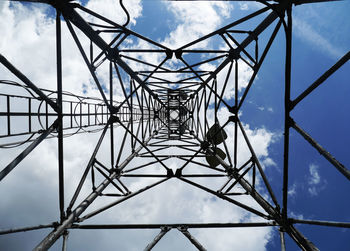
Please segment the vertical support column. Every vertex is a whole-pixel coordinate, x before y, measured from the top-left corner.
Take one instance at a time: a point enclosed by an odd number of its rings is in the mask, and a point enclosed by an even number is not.
[[[209,128],[207,118],[207,108],[206,110],[207,99],[206,86],[204,86],[204,138],[206,134],[206,132],[207,132]]]
[[[235,98],[235,114],[236,118],[238,118],[238,110],[239,112],[238,103],[238,61],[236,58],[235,63],[235,94],[234,92]],[[239,119],[235,119],[234,136],[234,168],[237,168],[237,155],[238,129],[238,120]]]
[[[145,138],[144,127],[144,90],[142,87],[141,92],[141,118],[140,122],[142,123],[141,126],[142,126],[141,131],[142,131],[141,133],[142,137],[142,141],[143,143]]]
[[[286,251],[285,241],[284,232],[281,228],[279,231],[280,235],[281,247],[281,251]]]
[[[67,244],[69,232],[67,231],[65,231],[63,235],[63,236],[62,251],[67,251]]]
[[[131,132],[132,136],[134,133],[133,132],[133,85],[132,81],[133,81],[131,78],[130,83],[130,112],[131,112],[130,117]],[[130,143],[131,141],[131,147],[133,153],[134,151],[133,137],[131,137]]]
[[[113,168],[114,162],[114,134],[113,123],[111,123],[110,126],[110,142],[111,160],[111,168]],[[110,68],[109,66],[110,76],[110,102],[112,108],[113,106],[113,66],[111,61],[110,64]]]
[[[11,129],[10,114],[10,96],[7,96],[7,132],[8,136],[11,135]]]
[[[57,128],[58,134],[58,164],[59,186],[59,205],[61,223],[65,219],[64,206],[64,177],[63,144],[63,125],[62,102],[62,52],[61,47],[62,49],[61,42],[61,22],[60,18],[61,14],[58,10],[56,16],[56,40],[57,74],[57,96],[58,118],[58,124]]]
[[[289,154],[289,138],[290,120],[291,102],[290,98],[291,78],[291,60],[292,38],[292,24],[291,9],[291,5],[287,7],[287,17],[286,40],[286,51],[285,74],[285,101],[284,99],[285,107],[285,114],[284,137],[284,152],[283,185],[283,204],[282,215],[285,222],[287,219],[287,209],[288,187],[288,176]]]
[[[153,248],[170,229],[169,227],[162,227],[160,233],[156,236],[152,242],[148,244],[144,250],[145,251],[149,251],[153,249]]]
[[[31,132],[32,130],[31,115],[32,117],[31,110],[32,110],[31,105],[31,98],[28,98],[28,131]]]

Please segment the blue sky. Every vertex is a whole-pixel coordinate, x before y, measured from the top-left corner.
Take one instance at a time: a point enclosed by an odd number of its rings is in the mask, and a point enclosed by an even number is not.
[[[312,4],[297,6],[293,9],[293,30],[292,79],[291,97],[296,97],[349,50],[350,26],[348,15],[350,8],[350,3],[346,1],[340,2]],[[249,133],[256,140],[255,147],[264,146],[258,153],[266,167],[266,173],[281,205],[282,204],[284,88],[284,67],[285,43],[283,30],[281,29],[242,108],[241,120],[250,128]],[[350,216],[347,209],[350,205],[349,195],[350,183],[295,131],[291,129],[290,141],[289,216],[295,218],[350,222]],[[153,0],[140,2],[134,1],[138,8],[130,8],[133,22],[128,27],[138,33],[169,46],[179,47],[187,38],[179,36],[198,37],[229,23],[259,7],[254,3],[203,3],[202,9],[187,12],[174,4],[173,8],[168,7],[170,3]],[[346,167],[350,167],[349,147],[350,137],[348,130],[350,123],[348,112],[350,106],[349,63],[347,63],[296,107],[291,114],[295,121]],[[0,6],[0,29],[0,35],[8,38],[5,42],[0,40],[0,52],[7,56],[42,87],[48,84],[43,79],[54,79],[54,69],[44,64],[47,60],[46,56],[38,57],[37,67],[27,66],[25,60],[20,60],[19,53],[26,59],[31,57],[27,49],[38,50],[39,40],[52,42],[52,10],[43,8],[32,9],[32,5],[21,7],[17,4],[9,6],[5,3]],[[322,250],[346,250],[349,246],[349,229],[297,225],[298,229]],[[17,214],[23,215],[23,222],[13,220],[14,214],[7,213],[11,207],[22,204],[6,196],[6,203],[0,206],[1,216],[9,219],[4,227],[22,226],[22,222],[33,225],[56,220],[55,205],[43,206],[40,210],[47,209],[47,215],[29,220],[25,212],[18,210]],[[0,236],[0,247],[5,250],[9,247],[23,249],[36,244],[46,232],[38,231],[32,235],[27,233],[9,236]],[[278,231],[259,233],[253,231],[243,233],[253,236],[251,250],[280,250]],[[69,87],[74,92],[82,92],[82,83],[89,82],[86,69],[77,63],[81,58],[72,56],[70,64],[81,74],[67,73],[66,82],[78,83]],[[28,47],[19,47],[18,52],[9,46],[11,42],[15,43],[17,31],[27,31],[32,35],[30,29],[46,26],[50,28],[39,30],[36,40],[28,36],[28,41],[17,41],[18,45],[28,43]],[[168,236],[174,250],[190,248],[185,242],[175,243],[176,233]],[[77,247],[82,237],[91,238],[95,233],[70,236],[72,248]],[[15,187],[16,180],[13,178],[0,186],[3,190],[3,195]],[[124,23],[124,14],[119,10],[116,2],[115,7],[119,15],[114,15],[112,10],[107,13],[119,23]],[[3,26],[12,14],[23,20],[10,22],[11,31]],[[33,180],[42,181],[43,177],[37,174],[26,173],[21,179],[33,178]],[[86,151],[91,150],[97,136],[89,136],[86,145]],[[286,236],[287,250],[299,250],[296,245]],[[138,250],[136,244],[142,243],[144,235],[135,233],[135,246],[133,250]],[[259,37],[259,41],[265,42],[271,32],[271,28]],[[8,152],[0,152],[2,158],[8,160],[16,153]],[[92,95],[98,95],[95,89],[90,86],[83,90]],[[71,164],[84,163],[82,155],[80,159],[71,157]],[[67,53],[76,50],[67,39]],[[212,15],[206,17],[197,13],[208,9]],[[31,19],[22,15],[26,12],[36,16]],[[42,51],[54,53],[52,43],[50,48]],[[47,156],[56,157],[53,152],[47,150]],[[129,238],[128,234],[122,233],[120,239]],[[4,69],[0,69],[4,77],[9,78]],[[131,204],[124,207],[126,211],[136,204]],[[179,218],[183,214],[188,211],[180,209]],[[203,239],[208,235],[198,233],[199,237]],[[24,238],[26,242],[17,243],[19,238]],[[215,209],[219,204],[208,203]],[[160,243],[159,251],[163,248],[166,243]],[[94,1],[90,1],[91,6],[99,5]],[[195,29],[194,25],[201,27],[204,31]],[[27,165],[34,165],[35,157]],[[35,208],[40,206],[33,206],[35,202],[26,202]],[[209,243],[211,247],[219,250],[219,247]],[[184,27],[185,32],[180,32],[178,27]],[[45,17],[39,17],[43,13],[50,13]],[[164,194],[160,194],[158,198],[167,198]],[[206,216],[213,222],[212,214]],[[111,1],[106,1],[106,7],[110,6]],[[263,236],[255,239],[254,234]],[[38,20],[48,22],[38,24]],[[155,233],[147,235],[150,239]],[[90,251],[95,248],[91,243]],[[107,233],[103,238],[109,239]],[[44,147],[50,147],[51,142]],[[59,244],[54,247],[59,250]],[[203,209],[205,205],[197,207]]]

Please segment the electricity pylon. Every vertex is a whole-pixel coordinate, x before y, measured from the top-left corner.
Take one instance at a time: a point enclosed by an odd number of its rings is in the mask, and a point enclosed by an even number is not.
[[[45,139],[54,137],[58,139],[59,201],[60,216],[58,223],[17,229],[3,230],[0,234],[6,234],[43,228],[53,228],[52,232],[37,245],[34,250],[47,250],[61,237],[65,248],[69,229],[159,229],[160,233],[146,246],[146,250],[152,249],[169,230],[178,229],[198,250],[206,250],[190,232],[191,228],[274,227],[280,231],[281,247],[285,251],[285,233],[303,250],[319,250],[294,225],[307,224],[343,227],[350,227],[350,223],[301,220],[288,217],[288,186],[289,132],[291,127],[300,134],[344,176],[350,180],[350,172],[297,124],[290,115],[293,108],[338,69],[350,59],[349,52],[294,100],[290,100],[291,74],[292,8],[297,4],[307,4],[318,1],[306,0],[263,2],[264,7],[182,47],[173,50],[108,19],[81,5],[70,1],[40,0],[34,2],[50,4],[56,11],[57,90],[40,89],[4,57],[0,54],[0,62],[19,79],[21,83],[2,79],[1,84],[8,86],[9,93],[0,93],[6,101],[6,111],[0,114],[6,121],[6,133],[0,136],[6,141],[0,147],[5,148],[26,144],[26,149],[0,172],[0,179],[5,178],[38,145]],[[285,89],[283,195],[282,199],[277,198],[253,148],[240,117],[240,111],[259,71],[280,29],[285,33]],[[171,178],[205,191],[261,218],[259,222],[149,224],[112,224],[94,225],[82,224],[87,220],[160,184],[166,183]],[[66,24],[100,94],[100,98],[90,98],[63,91],[61,29],[62,23]],[[100,137],[69,203],[65,206],[63,151],[65,137],[86,132],[97,132]],[[124,180],[128,178],[152,178],[157,181],[133,191]],[[97,159],[97,154],[109,130],[110,160]],[[103,196],[115,197],[114,201],[87,213],[86,211],[95,200]],[[27,128],[21,133],[13,133],[11,120],[15,117],[20,117],[27,121]],[[11,104],[19,99],[27,100],[24,113],[11,111]],[[108,65],[109,88],[103,86],[99,69]],[[246,67],[251,74],[243,89],[240,81],[240,67]],[[202,43],[225,43],[221,49],[202,49]],[[78,199],[82,189],[87,183],[91,184],[90,194],[82,200]],[[258,205],[253,207],[237,200],[238,196],[248,196]],[[116,103],[113,91],[118,85],[125,100]],[[122,141],[115,144],[115,127],[124,129]],[[219,187],[211,187],[210,180],[218,177],[226,179]],[[238,153],[243,144],[250,152],[249,158],[243,159]],[[174,158],[181,164],[174,170],[169,167]],[[231,145],[227,131],[231,125],[234,131]],[[25,90],[24,94],[14,94],[17,87]],[[195,178],[204,178],[209,181],[203,185]],[[227,90],[233,90],[232,98],[226,96]],[[227,110],[228,116],[220,116],[223,109]],[[130,156],[122,159],[126,148]],[[152,159],[147,164],[137,159]],[[113,187],[114,193],[104,192]],[[131,47],[127,40],[135,41]],[[84,44],[81,40],[87,40],[89,45]],[[238,142],[241,135],[243,142]]]

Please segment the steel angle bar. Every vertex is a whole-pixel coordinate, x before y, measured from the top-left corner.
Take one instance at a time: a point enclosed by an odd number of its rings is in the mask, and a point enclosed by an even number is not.
[[[161,227],[161,230],[159,234],[154,238],[152,242],[148,244],[144,250],[145,251],[150,251],[163,237],[171,228],[167,227]]]
[[[255,65],[257,62],[257,61],[253,59],[251,55],[243,48],[241,48],[241,50]],[[232,35],[230,33],[226,32],[225,34],[232,40],[237,47],[240,47],[241,46],[238,41],[234,39]],[[240,58],[242,58],[241,56]]]
[[[33,249],[36,251],[43,250],[47,250],[56,242],[59,237],[63,235],[66,230],[76,221],[77,221],[79,217],[89,206],[103,191],[110,184],[110,180],[117,178],[119,174],[119,171],[114,171],[109,175],[109,179],[106,179],[75,208],[72,212],[68,212],[66,219],[62,222]],[[142,145],[138,148],[120,165],[121,169],[127,165],[137,154],[142,148]],[[152,185],[138,191],[138,192],[130,194],[122,199],[122,201],[134,196],[139,193],[148,189],[166,180],[166,179]],[[90,217],[109,208],[115,204],[111,204],[104,207],[104,208],[89,214]],[[107,129],[108,125],[104,128]],[[152,138],[150,137],[148,141]],[[116,204],[120,203],[121,201],[117,203]]]
[[[54,123],[47,129],[37,138],[20,154],[0,172],[0,181],[8,175],[24,158],[33,150],[51,133],[55,130],[56,130],[59,123],[58,119],[56,119]]]
[[[236,58],[235,63],[235,77],[234,81],[235,89],[234,96],[235,102],[235,106],[236,108],[234,113],[237,118],[238,116],[239,111],[238,104],[238,91],[239,93],[238,86],[238,61]],[[234,159],[233,163],[233,167],[236,168],[237,166],[238,156],[237,158],[238,148],[238,122],[236,119],[234,122],[234,148],[233,159]]]
[[[196,178],[211,177],[227,177],[227,175],[225,174],[183,174],[182,177],[187,178]]]
[[[253,165],[252,165],[249,167],[239,176],[238,177],[225,191],[224,193],[228,193],[240,180],[242,178],[252,169]]]
[[[125,177],[136,177],[151,178],[167,178],[168,176],[168,174],[162,174],[164,175],[158,174],[126,174],[122,176]]]
[[[70,232],[66,231],[65,232],[62,237],[63,238],[62,243],[62,251],[66,251],[67,249],[67,245],[69,233]]]
[[[114,126],[112,123],[110,126],[110,146],[111,164],[111,168],[113,168],[114,162],[114,149],[115,151],[114,142]],[[114,101],[113,100],[113,67],[112,62],[110,62],[109,67],[109,81],[110,87],[109,85],[110,98],[110,102],[113,106]]]
[[[115,49],[108,47],[108,45],[91,27],[74,9],[75,6],[86,11],[88,11],[87,9],[83,7],[78,4],[65,3],[58,6],[57,7],[62,13],[67,22],[67,24],[71,22],[79,29],[93,42],[102,50],[106,50],[109,60],[113,61],[119,65],[127,74],[131,76],[131,78],[136,80],[139,84],[157,100],[162,104],[161,100],[157,96],[146,84],[145,81],[141,80],[137,74],[122,60]],[[102,19],[106,21],[106,19],[98,15]],[[94,12],[89,11],[89,15]],[[116,26],[118,24],[112,23]],[[144,39],[148,41],[147,39],[143,38]],[[93,14],[97,15],[96,13]]]
[[[131,61],[137,62],[148,66],[154,67],[154,68],[162,70],[162,71],[159,72],[167,71],[170,71],[170,69],[165,68],[158,65],[157,65],[143,61],[139,59],[124,55],[121,54],[120,57],[123,58],[127,59]],[[151,73],[155,71],[153,70],[151,71],[150,71],[146,73]],[[140,73],[142,72],[140,71],[137,71]],[[143,73],[145,73],[145,71],[142,71]],[[162,53],[164,53],[163,50]]]
[[[183,226],[191,229],[212,228],[238,228],[261,227],[265,227],[278,226],[275,221],[266,221],[264,222],[249,222],[245,223],[241,222],[233,223],[188,223],[166,224],[96,224],[92,225],[88,224],[73,224],[69,229],[158,229],[164,227],[177,228]]]
[[[128,34],[133,35],[154,45],[163,49],[164,49],[164,52],[169,49],[167,47],[139,34],[131,30],[127,29],[127,28],[116,23],[94,12],[84,7],[79,4],[75,4],[72,6],[76,7],[89,14],[96,17],[101,20],[114,26],[119,28]],[[150,51],[149,49],[148,51]]]
[[[190,160],[191,163],[201,166],[214,170],[221,172],[225,172],[225,170],[224,169],[214,168],[216,167],[211,167],[210,165],[203,163],[192,160]],[[178,158],[185,161],[188,161],[188,159],[181,156],[178,157]]]
[[[265,219],[269,219],[269,216],[264,214],[257,210],[248,206],[233,199],[221,193],[219,193],[210,189],[206,187],[196,183],[190,180],[182,178],[183,177],[179,177],[177,178],[191,185],[201,189],[218,197],[231,203],[248,211],[252,213]]]
[[[260,58],[260,59],[255,66],[253,74],[250,79],[248,84],[241,98],[238,107],[236,104],[236,109],[239,110],[243,104],[244,101],[249,91],[262,64],[263,63],[266,56],[281,26],[282,22],[281,19],[276,26],[265,48]],[[236,73],[237,74],[238,74],[237,70]]]
[[[238,117],[235,119],[237,119],[238,125],[240,129],[248,147],[252,155],[252,157],[258,168],[260,174],[268,191],[270,196],[274,203],[277,208],[279,208],[279,205],[275,195],[274,194],[270,184],[269,183],[265,174],[256,155],[254,150],[244,129],[244,128],[240,121]]]
[[[312,84],[302,93],[294,100],[291,103],[291,109],[292,109],[301,101],[318,87],[325,81],[341,67],[350,59],[350,51],[349,51],[335,64],[329,69]]]
[[[194,154],[189,156],[189,159],[185,160],[186,161],[178,170],[182,171],[195,157],[199,157],[198,154],[201,153],[202,149],[200,147]],[[182,155],[182,157],[186,157],[186,155]]]
[[[290,125],[289,121],[290,119],[290,115],[291,107],[290,109],[291,102],[290,98],[291,94],[291,71],[292,49],[292,8],[291,3],[288,9],[287,7],[287,25],[285,28],[286,41],[285,64],[285,80],[284,103],[284,137],[283,160],[283,180],[282,201],[283,205],[282,212],[283,217],[286,221],[287,217],[288,205],[287,206],[288,201],[288,197],[289,165],[289,141],[290,139],[289,135],[290,131]]]
[[[349,180],[350,180],[350,170],[349,170],[342,164],[336,159],[326,150],[315,140],[307,133],[292,120],[291,121],[291,127],[293,128],[307,141],[325,158],[341,173]]]
[[[58,223],[56,222],[54,223],[43,225],[34,226],[28,227],[19,228],[15,228],[4,230],[0,230],[0,235],[12,234],[13,233],[24,232],[29,231],[42,229],[49,228],[54,228]]]
[[[153,149],[152,151],[153,153],[159,151],[166,150],[164,149],[168,149],[172,146],[163,146],[165,147],[160,147],[157,149]],[[143,152],[145,153],[141,153],[140,152],[139,157],[141,157],[148,154],[148,152]]]
[[[299,247],[305,250],[317,251],[317,249],[312,242],[311,242],[293,226],[286,221],[284,221],[282,216],[277,209],[279,208],[274,208],[254,189],[252,187],[243,177],[239,181],[240,184],[261,207],[268,213],[267,219],[271,219],[275,220],[278,224],[284,228],[288,234],[296,243]],[[216,154],[215,156],[218,160],[225,168],[229,168],[229,165]],[[209,152],[214,155],[214,153],[209,147]],[[237,173],[236,175],[233,171],[233,175],[237,178]]]
[[[57,104],[47,96],[21,72],[14,66],[1,54],[0,55],[0,63],[1,63],[8,69],[17,77],[27,86],[32,90],[43,100],[45,100],[46,103],[49,104],[54,111],[59,112],[59,109]]]
[[[286,251],[286,246],[284,232],[283,233],[282,229],[279,230],[280,237],[281,247],[281,251]]]
[[[145,167],[158,163],[158,161],[156,160],[151,162],[150,162],[143,165],[128,169],[123,171],[123,172],[121,176],[123,176],[123,174],[131,172]],[[171,157],[167,157],[160,160],[164,161],[170,158]]]
[[[59,206],[61,222],[65,218],[64,208],[64,163],[63,132],[63,113],[62,115],[63,110],[62,89],[62,56],[61,33],[61,23],[60,16],[61,16],[60,12],[56,12],[56,43],[57,77],[57,95],[58,117],[58,124],[57,128],[58,136],[58,169],[59,191]]]
[[[182,50],[209,38],[217,34],[219,34],[225,32],[225,30],[229,29],[244,22],[257,16],[269,10],[270,9],[268,6],[257,11],[238,20],[230,24],[225,26],[220,29],[209,34],[200,38],[185,45],[179,48],[179,50]]]
[[[289,221],[294,224],[305,224],[323,226],[333,227],[346,228],[350,228],[350,222],[342,222],[326,221],[310,220],[306,220],[289,218],[288,221]]]
[[[110,179],[108,175],[104,173],[101,169],[95,166],[94,168],[96,168],[101,175],[106,179],[120,192],[124,195],[125,195],[125,192],[111,179]]]
[[[221,55],[219,56],[218,56],[205,60],[199,62],[194,64],[188,65],[186,62],[186,67],[180,68],[180,69],[176,71],[179,72],[183,72],[185,70],[190,69],[189,73],[194,73],[192,69],[197,66],[199,66],[203,64],[208,63],[212,61],[214,61],[222,58],[226,56],[225,55]],[[195,71],[197,73],[202,71]]]
[[[229,67],[228,72],[226,75],[226,76],[222,90],[220,96],[219,100],[218,107],[220,107],[221,102],[224,96],[227,84],[230,77],[233,65],[233,61],[232,61]]]
[[[273,11],[248,35],[246,39],[243,40],[239,47],[234,50],[234,52],[238,55],[241,51],[243,49],[249,45],[258,36],[268,27],[278,18],[278,14],[277,13]],[[197,92],[203,88],[204,86],[208,86],[209,81],[213,79],[224,67],[232,61],[231,57],[227,57],[215,70],[203,83],[196,91]]]
[[[95,159],[96,156],[101,145],[108,128],[109,124],[109,123],[106,124],[104,128],[98,141],[93,153],[92,154],[86,168],[75,192],[71,200],[67,209],[68,214],[69,213],[75,202],[77,198],[89,172],[94,163]]]
[[[82,222],[104,211],[121,203],[131,198],[148,190],[170,179],[171,178],[167,177],[165,178],[160,180],[150,185],[144,187],[140,189],[135,192],[132,192],[120,199],[116,201],[106,205],[90,213],[85,215],[77,220],[78,222]]]
[[[123,81],[118,67],[117,64],[113,63],[118,77],[119,83],[122,89],[125,100],[118,106],[119,110],[126,101],[130,110],[131,108],[132,110],[130,103],[129,104],[129,99],[130,95],[129,97],[127,96]]]
[[[186,227],[179,227],[178,230],[193,244],[198,250],[202,251],[206,251],[206,250],[199,242],[199,241],[194,238],[189,232]]]
[[[91,76],[92,76],[99,91],[105,103],[109,109],[112,114],[114,112],[113,105],[112,103],[109,103],[104,92],[100,83],[95,73],[95,71],[93,67],[90,63],[79,40],[69,20],[63,15],[66,21],[66,23],[71,34],[87,66],[90,72]]]

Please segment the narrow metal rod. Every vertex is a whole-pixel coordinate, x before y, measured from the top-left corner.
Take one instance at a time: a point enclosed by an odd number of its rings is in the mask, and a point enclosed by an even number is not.
[[[62,251],[66,251],[67,249],[67,244],[69,232],[68,231],[64,231],[66,232],[63,234],[63,236]]]
[[[239,108],[238,107],[238,60],[235,60],[235,91],[234,95],[235,99],[235,116],[238,117]],[[238,147],[237,149],[238,141],[238,123],[237,118],[234,122],[234,168],[237,168],[237,157]]]
[[[281,229],[279,232],[280,236],[281,246],[281,251],[286,251],[286,249],[285,238],[284,233]]]
[[[152,242],[148,244],[144,250],[145,251],[150,251],[161,239],[171,228],[167,227],[161,227],[161,230],[159,234],[154,238]]]
[[[43,100],[44,100],[51,106],[54,111],[58,112],[59,109],[58,108],[57,104],[48,97],[34,84],[22,73],[14,66],[1,54],[0,55],[0,63],[1,63],[15,75],[31,89]]]
[[[206,251],[206,249],[191,235],[187,229],[188,228],[183,227],[179,227],[178,230],[193,244],[198,250],[202,251]]]
[[[91,167],[93,164],[98,151],[101,145],[105,135],[108,128],[108,123],[104,128],[103,132],[102,132],[97,144],[92,155],[91,156],[86,168],[75,192],[69,204],[67,211],[69,212],[73,206],[78,196],[83,185]]]
[[[283,202],[282,215],[285,220],[287,219],[287,209],[288,193],[289,159],[289,138],[290,124],[289,126],[290,118],[290,106],[291,102],[290,98],[291,88],[291,66],[292,34],[292,22],[291,5],[287,10],[287,19],[288,19],[286,31],[286,48],[285,71],[285,89],[284,106],[285,110],[284,123],[284,144],[283,167]]]
[[[11,229],[3,230],[0,231],[0,235],[4,235],[14,233],[30,231],[35,230],[47,228],[54,228],[57,223],[51,223],[53,224],[42,225],[34,226],[30,227],[16,228]]]
[[[102,19],[106,21],[111,22],[111,21],[104,18],[95,13],[94,13],[83,7],[78,4],[65,3],[56,7],[61,9],[63,15],[67,21],[67,25],[70,21],[78,28],[92,41],[102,50],[105,50],[108,56],[108,59],[114,61],[129,75],[134,79],[148,92],[157,100],[163,105],[164,105],[154,92],[146,85],[145,81],[141,80],[139,76],[123,61],[117,53],[113,50],[114,48],[109,47],[107,43],[99,36],[97,32],[93,30],[91,26],[75,11],[73,7],[77,7],[83,10],[88,12],[90,14],[98,16],[98,18]],[[148,41],[151,43],[156,43],[143,37],[141,38]],[[128,30],[128,33],[133,33],[136,37],[137,34],[132,32]],[[158,43],[157,46],[162,47]],[[113,23],[114,26],[118,24]]]
[[[235,49],[235,52],[239,54],[241,51],[241,49],[246,47],[258,36],[268,27],[275,21],[278,17],[277,13],[273,11],[253,30],[245,40],[243,40],[240,47]],[[213,77],[214,76],[218,74],[226,65],[232,61],[231,57],[227,57],[206,80],[202,83],[205,83],[199,87],[196,91],[197,92],[201,90],[204,86],[208,86],[208,84]]]
[[[123,125],[123,123],[120,123],[120,125],[132,136],[130,137],[135,139],[133,140],[135,140],[147,150],[152,156],[153,157],[167,170],[170,169],[152,152],[146,145],[148,144],[145,142],[143,142],[136,137],[128,128]],[[148,139],[147,143],[149,141]]]
[[[69,20],[64,16],[68,28],[79,50],[90,72],[91,76],[92,76],[99,91],[105,103],[109,109],[111,113],[113,113],[112,104],[109,104],[104,92],[98,79],[95,73],[95,71],[93,67],[90,63],[78,38]]]
[[[110,143],[111,161],[111,168],[113,168],[114,162],[114,131],[113,124],[111,124],[110,127]],[[109,88],[110,94],[110,104],[113,105],[113,67],[112,62],[110,62],[109,67],[109,80],[110,84]]]
[[[119,83],[123,92],[124,98],[125,98],[124,103],[125,101],[128,105],[129,109],[131,109],[131,106],[129,102],[129,97],[127,96],[125,88],[122,77],[121,76],[119,69],[116,63],[114,63],[114,67],[116,71],[118,77]],[[118,108],[120,109],[122,107],[123,103],[121,103]]]
[[[308,220],[294,219],[290,218],[288,219],[291,223],[296,224],[304,224],[317,225],[322,226],[337,227],[346,228],[350,228],[350,222],[340,222],[326,221]]]
[[[267,221],[265,222],[251,222],[245,223],[241,222],[237,223],[189,223],[167,224],[98,224],[90,225],[86,224],[82,225],[74,224],[69,228],[74,229],[158,229],[165,226],[172,228],[177,228],[183,226],[190,228],[199,228],[197,229],[206,228],[235,228],[258,227],[266,227],[277,226],[277,223],[274,221]]]
[[[34,251],[48,250],[56,241],[66,230],[68,228],[75,222],[78,218],[89,206],[103,191],[110,183],[108,179],[105,179],[94,191],[87,196],[85,200],[84,200],[69,214],[65,220],[39,243],[34,249]],[[127,158],[121,165],[122,168],[127,165],[137,154],[142,148],[142,144],[138,149]],[[114,171],[110,174],[109,178],[112,180],[117,177],[119,172]],[[149,140],[152,138],[150,136]]]
[[[250,171],[253,166],[252,164],[251,166],[246,169],[232,184],[228,187],[224,193],[228,193],[240,180],[242,178]]]
[[[335,64],[329,69],[312,84],[302,93],[295,99],[292,101],[291,108],[292,109],[301,101],[307,96],[314,90],[324,82],[330,76],[342,66],[350,59],[350,51],[349,51]]]
[[[207,35],[189,43],[181,47],[180,50],[182,50],[191,46],[197,43],[217,34],[223,33],[224,31],[233,27],[248,20],[257,16],[269,10],[269,7],[265,7],[253,13],[238,20],[221,28],[222,29],[213,32]]]
[[[237,116],[237,121],[244,138],[249,149],[252,155],[253,159],[257,166],[261,176],[268,191],[271,197],[271,198],[275,204],[276,207],[279,208],[279,205],[275,195],[270,184],[269,183],[265,174],[256,155],[254,150],[250,142],[242,124],[241,123],[238,117]]]
[[[218,197],[231,203],[248,211],[265,219],[269,218],[264,214],[257,210],[250,207],[231,198],[221,193],[219,193],[210,189],[206,187],[196,183],[190,180],[179,177],[179,179],[189,184],[201,189]]]
[[[308,134],[300,127],[293,121],[291,123],[291,127],[292,127],[299,133],[300,133],[303,138],[307,141],[323,156],[340,172],[349,180],[350,180],[350,171],[337,160],[327,151],[318,143]]]
[[[0,172],[0,181],[8,175],[24,158],[42,142],[46,137],[56,129],[58,124],[58,120],[57,120],[46,130],[37,138],[20,154]]]
[[[240,100],[238,107],[238,109],[236,105],[237,110],[239,110],[245,100],[246,97],[251,87],[260,68],[274,40],[282,24],[282,21],[279,21],[274,30],[264,50],[260,59],[256,65],[254,71],[244,92]]]
[[[61,34],[61,18],[60,20],[61,15],[59,11],[57,11],[56,16],[56,40],[57,74],[57,95],[58,117],[58,125],[57,129],[58,133],[58,162],[59,196],[59,202],[60,218],[62,223],[65,216],[64,209],[64,163],[63,150],[64,152],[63,143],[63,131],[62,98],[62,57]]]
[[[118,167],[121,157],[124,147],[125,141],[126,143],[126,139],[128,132],[126,131],[125,130],[124,134],[120,148],[117,159],[115,166],[117,169]],[[129,121],[127,127],[128,128],[129,128],[131,123],[129,119]]]
[[[79,222],[81,222],[94,216],[106,210],[123,202],[133,197],[150,189],[170,179],[167,177],[165,178],[160,180],[150,185],[144,187],[135,192],[132,192],[127,195],[124,197],[118,200],[104,206],[84,216],[79,219]]]
[[[7,103],[6,108],[7,106],[7,113],[6,111],[7,119],[7,135],[10,136],[11,134],[11,111],[10,104],[11,104],[10,100],[10,96],[7,96],[6,98],[7,102],[5,103]]]
[[[279,225],[284,227],[289,235],[297,244],[300,247],[304,250],[317,251],[317,249],[312,242],[311,242],[298,231],[293,225],[289,225],[288,222],[284,221],[278,209],[279,208],[274,208],[255,190],[251,186],[243,177],[239,182],[240,184],[255,200],[269,215],[268,218],[276,221]],[[209,148],[208,149],[209,153],[214,155],[217,159],[226,169],[230,168],[228,164],[223,160]],[[237,179],[237,173],[233,172],[234,177]]]

